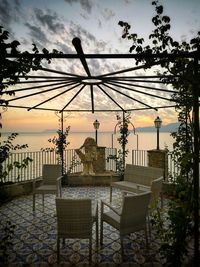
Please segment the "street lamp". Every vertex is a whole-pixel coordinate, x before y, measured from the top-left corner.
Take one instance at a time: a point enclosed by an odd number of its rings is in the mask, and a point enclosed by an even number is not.
[[[155,127],[157,130],[157,150],[159,150],[159,130],[161,126],[162,122],[162,121],[159,117],[158,115],[157,117],[154,121]]]
[[[94,128],[96,132],[95,133],[96,139],[95,137],[96,141],[96,145],[97,143],[97,131],[99,128],[100,124],[98,120],[96,119],[93,124]]]

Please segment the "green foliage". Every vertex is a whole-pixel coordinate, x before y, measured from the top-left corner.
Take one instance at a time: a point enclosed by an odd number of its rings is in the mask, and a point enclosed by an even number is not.
[[[3,185],[8,181],[6,180],[11,170],[12,170],[15,168],[19,169],[26,168],[28,165],[32,160],[30,157],[27,157],[20,162],[16,161],[7,164],[5,169],[4,167],[3,169],[3,163],[8,159],[12,152],[13,151],[20,150],[28,147],[28,145],[27,144],[19,145],[20,144],[14,145],[13,142],[18,135],[18,133],[12,133],[6,138],[8,139],[0,143],[0,185]]]
[[[126,22],[120,21],[119,24],[123,29],[122,38],[132,40],[133,44],[130,48],[130,52],[134,52],[140,55],[136,60],[136,64],[142,62],[146,64],[146,68],[150,68],[153,63],[157,62],[161,69],[160,73],[162,81],[167,84],[172,84],[174,91],[172,98],[176,103],[176,110],[178,113],[178,120],[180,123],[179,130],[171,135],[175,138],[173,156],[176,166],[179,171],[176,177],[173,177],[175,181],[175,189],[174,196],[169,202],[168,213],[164,216],[161,209],[156,209],[152,215],[153,220],[162,242],[161,252],[166,261],[165,266],[181,266],[187,254],[187,243],[188,239],[191,235],[194,222],[193,214],[194,208],[193,183],[193,170],[192,168],[195,156],[193,150],[193,127],[191,115],[192,114],[193,98],[192,89],[194,86],[198,87],[200,83],[200,71],[194,78],[194,60],[187,58],[178,58],[174,57],[168,58],[168,53],[175,54],[188,52],[199,49],[200,45],[200,32],[198,32],[195,38],[191,39],[189,43],[185,41],[179,42],[173,39],[170,35],[170,18],[164,14],[164,10],[163,6],[159,4],[159,1],[153,1],[152,4],[155,8],[155,16],[151,19],[155,28],[148,38],[148,44],[145,45],[145,40],[136,33],[130,33],[131,26]],[[157,58],[147,57],[149,55],[161,53],[167,56],[161,59]],[[172,74],[171,77],[163,78],[165,74]]]
[[[70,174],[74,167],[75,167],[82,164],[83,163],[79,160],[77,160],[77,156],[75,153],[72,157],[72,159],[70,163],[70,165],[67,171],[67,174]]]
[[[61,129],[60,128],[57,132],[57,137],[55,136],[51,139],[48,140],[48,142],[53,144],[55,146],[52,148],[43,148],[40,150],[48,152],[49,151],[55,151],[58,156],[57,159],[59,164],[62,164],[63,160],[63,152],[67,147],[69,144],[69,142],[67,142],[67,137],[69,133],[70,129],[70,126],[68,126],[63,133]]]
[[[123,113],[123,114],[122,118],[118,113],[117,116],[117,121],[118,121],[116,126],[118,126],[119,127],[120,137],[117,139],[121,147],[122,148],[118,150],[118,155],[109,155],[106,160],[113,159],[116,161],[116,170],[122,180],[124,176],[125,164],[125,158],[126,158],[128,154],[128,150],[126,150],[126,144],[128,143],[128,139],[129,133],[128,126],[130,123],[130,112],[126,112],[128,113]]]

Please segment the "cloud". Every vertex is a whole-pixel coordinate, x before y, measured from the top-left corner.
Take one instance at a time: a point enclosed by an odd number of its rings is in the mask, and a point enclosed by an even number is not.
[[[72,5],[72,4],[77,3],[79,3],[83,9],[89,13],[91,13],[91,12],[93,5],[92,1],[90,0],[65,0],[65,2],[66,2]]]
[[[47,27],[50,31],[55,32],[62,30],[64,30],[64,25],[61,23],[57,22],[58,20],[58,16],[55,11],[52,15],[52,12],[49,10],[48,9],[45,13],[43,10],[36,8],[34,9],[35,15],[36,17],[39,22],[41,22],[43,26],[47,26]]]
[[[101,13],[104,19],[107,20],[108,20],[115,16],[115,12],[114,14],[113,10],[106,8],[104,9],[103,9]]]
[[[12,1],[12,5],[8,0],[1,0],[0,3],[0,25],[4,27],[6,29],[4,30],[9,30],[9,32],[12,32],[12,28],[11,25],[13,21],[18,21],[19,19],[20,2],[16,0],[17,1]]]
[[[41,28],[42,27],[34,26],[36,25],[31,25],[31,24],[27,22],[26,24],[25,22],[25,26],[29,28],[30,32],[31,33],[29,33],[32,38],[33,41],[38,43],[45,44],[48,42],[48,37],[47,39],[46,35]]]

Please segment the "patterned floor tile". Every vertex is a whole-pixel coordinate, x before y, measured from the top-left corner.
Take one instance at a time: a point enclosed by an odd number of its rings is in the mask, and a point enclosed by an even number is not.
[[[32,195],[28,195],[13,200],[0,207],[0,218],[1,218],[0,233],[1,239],[3,235],[3,227],[8,219],[15,227],[12,242],[7,248],[9,266],[16,266],[20,267],[31,266],[57,266],[56,249],[56,220],[55,195],[45,195],[45,206],[43,209],[41,196],[36,196],[36,210],[33,214],[32,207]],[[145,246],[145,238],[142,231],[132,234],[124,239],[125,259],[122,261],[120,241],[118,233],[115,229],[104,223],[104,228],[103,247],[95,248],[95,240],[93,240],[93,253],[92,257],[93,265],[102,267],[107,266],[111,267],[114,266],[161,266],[159,251],[159,243],[155,237],[152,238],[150,249],[147,250]],[[66,240],[65,245],[61,246],[60,266],[88,266],[88,257],[89,249],[87,240]],[[89,197],[100,204],[100,200],[109,201],[109,187],[104,186],[92,187],[80,187],[65,187],[63,190],[63,198],[74,198]],[[121,199],[121,195],[118,189],[113,189],[113,198],[115,206],[119,206]],[[95,228],[93,228],[93,238],[95,238]],[[4,252],[0,249],[0,253]],[[1,265],[0,266],[6,266],[5,264]]]

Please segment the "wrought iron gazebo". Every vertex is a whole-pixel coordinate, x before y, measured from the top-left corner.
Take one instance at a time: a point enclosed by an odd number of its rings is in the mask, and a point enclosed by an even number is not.
[[[157,110],[161,108],[171,108],[175,107],[175,103],[170,96],[176,92],[168,87],[169,86],[160,79],[165,78],[171,78],[175,80],[177,76],[167,75],[164,76],[151,74],[150,75],[138,74],[137,72],[148,68],[158,66],[164,62],[173,60],[176,58],[189,58],[194,60],[194,81],[199,73],[199,67],[198,63],[200,56],[199,50],[192,52],[180,52],[176,54],[168,54],[164,53],[143,55],[145,54],[84,54],[82,48],[80,38],[74,38],[72,42],[76,50],[77,54],[19,54],[14,55],[10,54],[6,55],[8,59],[24,57],[36,58],[59,59],[80,59],[84,71],[87,75],[81,75],[61,70],[44,67],[38,67],[37,71],[29,75],[19,75],[18,80],[13,88],[12,85],[2,91],[4,98],[0,102],[1,106],[5,106],[13,108],[24,108],[28,110],[37,110],[56,111],[62,114],[65,112],[113,112],[120,111],[125,112],[129,111],[150,110]],[[151,64],[142,64],[97,75],[93,75],[89,66],[86,60],[99,59],[105,60],[106,59],[140,59],[145,59],[150,58],[154,60]],[[194,134],[194,166],[193,170],[194,178],[194,192],[196,203],[198,203],[199,193],[199,100],[200,92],[198,83],[194,83],[192,88],[193,92],[193,112]],[[195,205],[195,231],[194,235],[195,241],[195,249],[196,255],[198,254],[199,240],[199,205]],[[81,107],[73,106],[75,100],[88,97],[88,107],[79,106]],[[106,98],[110,104],[104,108],[97,96],[97,92]],[[51,101],[54,101],[59,98],[61,99],[62,106],[52,106],[50,107],[44,106]],[[27,101],[34,98],[36,96],[34,104],[27,104]],[[152,100],[152,104],[145,102],[146,96]],[[159,100],[160,104],[154,104],[155,99]],[[17,93],[17,96],[11,97],[12,93]],[[39,102],[37,97],[42,95],[42,98]],[[10,84],[4,80],[3,85]]]

